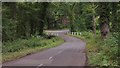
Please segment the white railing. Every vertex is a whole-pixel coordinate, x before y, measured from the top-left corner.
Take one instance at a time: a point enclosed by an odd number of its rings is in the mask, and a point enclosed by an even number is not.
[[[51,32],[46,32],[47,35],[50,35],[59,36],[59,33]]]
[[[82,35],[82,33],[80,32],[70,32],[67,34],[78,35]]]

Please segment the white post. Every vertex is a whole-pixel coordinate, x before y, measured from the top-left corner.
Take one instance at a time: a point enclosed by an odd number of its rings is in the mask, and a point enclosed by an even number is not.
[[[53,33],[50,34],[53,35]]]
[[[81,31],[79,34],[81,35]]]
[[[78,31],[77,34],[78,35],[79,35]]]
[[[74,32],[72,32],[72,35],[74,35]]]

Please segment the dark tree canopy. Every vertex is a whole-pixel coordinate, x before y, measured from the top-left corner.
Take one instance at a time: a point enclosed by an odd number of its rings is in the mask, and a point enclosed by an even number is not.
[[[109,2],[101,3],[74,3],[76,2],[68,3],[59,3],[37,2],[33,2],[35,3],[29,2],[5,2],[1,5],[3,6],[2,11],[3,15],[2,13],[3,29],[3,41],[11,40],[12,41],[19,38],[28,38],[32,36],[33,35],[43,35],[43,30],[48,29],[62,29],[66,28],[71,30],[72,32],[77,31],[91,31],[95,34],[96,34],[96,30],[101,31],[101,35],[102,37],[106,37],[109,33],[110,32],[115,33],[113,32],[117,32],[118,27],[119,17],[118,10],[120,6],[119,4],[114,2],[110,3]]]

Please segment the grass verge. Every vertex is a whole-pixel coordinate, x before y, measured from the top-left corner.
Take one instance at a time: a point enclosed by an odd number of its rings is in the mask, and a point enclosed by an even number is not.
[[[90,66],[118,66],[118,45],[117,41],[118,41],[116,38],[111,35],[106,39],[105,40],[101,39],[99,34],[95,35],[97,36],[95,38],[94,35],[90,32],[80,32],[83,34],[79,35],[71,35],[73,36],[81,39],[86,41],[87,44],[86,49],[87,47],[86,51],[87,49],[88,62]]]
[[[29,39],[23,39],[17,40],[13,42],[9,42],[3,45],[3,49],[2,50],[3,52],[2,57],[2,61],[3,63],[6,62],[20,58],[25,56],[28,55],[38,52],[42,51],[43,50],[57,46],[63,43],[65,41],[61,38],[57,37],[53,37],[50,39],[39,37],[40,38],[34,37],[33,37]]]

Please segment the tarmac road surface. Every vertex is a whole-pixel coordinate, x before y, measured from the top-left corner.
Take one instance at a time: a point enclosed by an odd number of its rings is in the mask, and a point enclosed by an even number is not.
[[[34,54],[29,55],[19,59],[13,61],[7,62],[3,64],[3,68],[8,66],[8,67],[11,66],[15,66],[13,67],[17,66],[36,66],[33,68],[39,68],[43,66],[43,67],[46,66],[63,66],[68,68],[70,68],[66,66],[84,66],[86,65],[86,60],[87,60],[86,56],[86,52],[85,48],[86,44],[85,42],[77,38],[65,35],[68,31],[69,33],[69,30],[65,30],[49,31],[48,30],[45,32],[54,32],[59,34],[58,36],[62,37],[65,41],[64,43],[56,47],[42,51],[43,52],[38,52]],[[24,67],[26,68],[28,68],[26,67]],[[78,67],[80,68],[82,67]],[[31,67],[28,67],[29,68]]]

